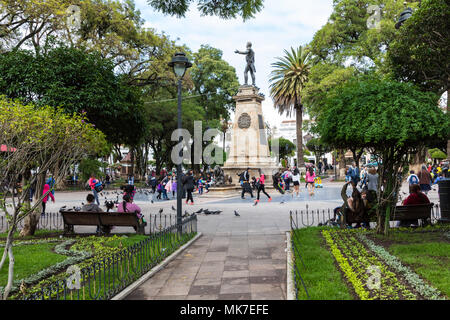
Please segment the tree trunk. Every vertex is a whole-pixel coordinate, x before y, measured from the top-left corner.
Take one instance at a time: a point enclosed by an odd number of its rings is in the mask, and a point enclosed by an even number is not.
[[[20,233],[20,237],[30,236],[34,235],[37,229],[37,226],[39,222],[40,216],[40,210],[35,210],[35,211],[31,213],[25,218],[24,222],[24,226]]]
[[[303,105],[299,104],[295,106],[296,114],[296,121],[297,129],[296,127],[297,143],[297,167],[301,168],[305,166],[304,160],[302,132],[302,106]]]
[[[449,112],[450,96],[450,89],[448,90],[447,91],[447,105],[446,109],[447,117],[449,117]],[[447,160],[450,160],[450,139],[448,139],[447,144]]]
[[[339,149],[338,152],[339,172],[338,170],[339,177],[345,177],[346,173],[346,169],[345,154],[345,150],[341,149]]]

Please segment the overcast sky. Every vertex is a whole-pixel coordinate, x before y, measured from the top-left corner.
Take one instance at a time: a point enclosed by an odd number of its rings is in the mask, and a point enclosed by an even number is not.
[[[263,103],[263,116],[269,124],[278,126],[281,121],[287,118],[278,114],[269,95],[269,80],[271,69],[271,65],[277,57],[283,56],[284,50],[303,45],[311,41],[316,31],[325,24],[332,11],[332,0],[265,0],[263,10],[252,19],[245,22],[240,18],[229,20],[223,20],[216,17],[201,16],[193,3],[185,18],[178,18],[164,15],[155,11],[148,5],[146,0],[135,0],[136,4],[146,22],[144,26],[156,29],[158,33],[163,31],[179,44],[184,44],[192,50],[197,51],[202,44],[208,44],[223,51],[223,59],[236,69],[240,84],[244,84],[245,55],[234,54],[234,50],[245,50],[247,41],[251,41],[255,52],[256,84],[267,98]],[[249,73],[249,83],[251,83],[251,78]]]

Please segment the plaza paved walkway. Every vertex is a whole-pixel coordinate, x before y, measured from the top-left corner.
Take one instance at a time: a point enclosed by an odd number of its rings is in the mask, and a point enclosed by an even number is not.
[[[203,235],[165,267],[131,293],[126,299],[225,299],[229,300],[246,299],[286,299],[286,231],[290,230],[289,211],[304,210],[308,204],[309,209],[328,209],[341,205],[340,192],[343,182],[332,183],[324,181],[325,188],[316,190],[316,195],[311,198],[303,188],[299,198],[293,198],[289,195],[283,197],[274,190],[268,190],[273,199],[270,203],[263,194],[260,203],[253,207],[253,200],[247,195],[244,201],[239,196],[228,198],[194,197],[195,205],[183,205],[183,211],[194,212],[200,209],[223,210],[219,215],[198,215],[198,229]],[[87,192],[56,192],[56,204],[48,203],[47,212],[56,212],[62,205],[79,206],[85,199]],[[177,205],[175,200],[151,202],[137,200],[136,202],[146,214],[158,212],[162,208],[166,214],[175,214],[171,207]],[[75,232],[95,233],[95,227],[76,227]],[[134,232],[132,228],[116,227],[112,233]],[[437,190],[429,193],[431,201],[437,203]],[[404,185],[401,190],[406,193],[409,186]],[[234,215],[235,210],[239,213],[239,218]]]

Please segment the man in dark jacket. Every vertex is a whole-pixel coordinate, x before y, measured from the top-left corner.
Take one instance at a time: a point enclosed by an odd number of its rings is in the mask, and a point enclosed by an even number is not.
[[[187,193],[186,204],[188,204],[188,201],[191,200],[191,205],[195,204],[194,203],[192,193],[194,189],[194,179],[192,170],[189,170],[187,174],[187,175],[184,176],[182,182],[183,180],[184,189],[185,189]]]
[[[250,183],[250,178],[249,169],[248,167],[245,171],[240,174],[240,181],[242,188],[241,198],[244,199],[246,198],[244,196],[245,192],[251,193],[250,194],[252,199],[254,197],[252,191]]]

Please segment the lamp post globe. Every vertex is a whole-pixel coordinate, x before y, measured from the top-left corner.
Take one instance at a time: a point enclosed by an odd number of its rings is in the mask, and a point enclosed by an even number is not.
[[[173,70],[178,79],[183,78],[184,75],[187,69],[192,66],[192,63],[190,63],[185,54],[186,53],[181,52],[177,52],[172,59],[168,64]]]
[[[400,15],[398,22],[395,24],[395,28],[398,29],[399,29],[404,22],[412,16],[413,12],[411,8],[406,8]]]
[[[182,130],[181,109],[181,103],[182,97],[181,93],[182,89],[182,79],[187,69],[193,65],[190,63],[186,56],[184,52],[177,52],[168,64],[173,70],[178,79],[178,108],[177,121],[178,123],[177,128]],[[182,159],[176,166],[177,182],[177,225],[178,233],[181,234],[182,232],[182,182],[181,175],[182,173],[181,164]],[[179,138],[179,142],[183,141],[181,135]],[[182,153],[182,151],[179,152]]]

